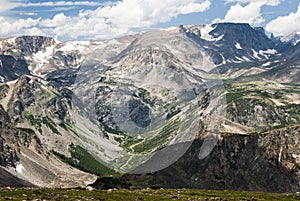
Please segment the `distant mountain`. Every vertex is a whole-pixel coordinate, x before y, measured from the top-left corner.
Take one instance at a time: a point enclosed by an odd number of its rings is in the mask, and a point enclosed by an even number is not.
[[[297,45],[300,41],[300,31],[296,31],[286,36],[281,38],[281,41],[285,43],[289,43],[293,45],[293,46]]]
[[[80,41],[60,42],[48,37],[38,36],[24,36],[20,37],[14,37],[6,39],[2,39],[0,42],[0,50],[2,58],[0,61],[8,63],[2,65],[7,67],[11,66],[14,70],[17,66],[22,69],[22,72],[15,72],[16,76],[20,76],[23,74],[29,74],[28,70],[34,75],[45,76],[46,74],[55,70],[62,69],[78,68],[83,61],[86,55],[87,55],[96,47],[99,42],[95,41]],[[18,69],[11,72],[1,72],[0,71],[0,76],[5,78],[4,80],[8,81],[16,77],[9,78],[11,77],[6,78],[6,73],[10,73],[11,74]]]
[[[0,39],[0,170],[9,178],[14,178],[16,186],[9,183],[0,184],[15,186],[68,187],[85,186],[96,181],[96,177],[118,176],[129,173],[122,178],[128,178],[133,184],[156,187],[179,188],[230,189],[281,192],[290,192],[299,191],[300,179],[299,165],[300,158],[299,131],[300,113],[299,46],[297,34],[278,40],[266,36],[262,28],[254,28],[247,24],[222,23],[209,25],[179,26],[155,30],[103,41],[76,41],[60,42],[48,37],[28,36]]]
[[[265,35],[261,30],[252,28],[249,24],[247,24],[221,23],[223,24],[218,24],[199,26],[195,26],[187,27],[186,31],[191,38],[201,45],[209,54],[212,58],[215,64],[217,65],[229,63],[236,63],[259,60],[269,59],[277,53],[276,47],[274,42]]]

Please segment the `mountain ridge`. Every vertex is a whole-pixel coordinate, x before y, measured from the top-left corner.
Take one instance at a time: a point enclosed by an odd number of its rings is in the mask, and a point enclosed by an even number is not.
[[[245,24],[222,23],[210,25],[181,26],[151,31],[104,41],[81,41],[58,42],[51,38],[35,37],[14,38],[1,40],[0,98],[3,114],[0,123],[14,129],[0,128],[8,134],[1,134],[5,144],[13,148],[13,152],[0,148],[0,157],[13,156],[10,163],[2,163],[1,168],[37,186],[56,187],[84,186],[96,180],[96,175],[102,177],[127,172],[142,174],[141,177],[129,177],[138,181],[143,180],[150,185],[168,187],[184,187],[173,185],[170,175],[182,172],[177,181],[194,188],[210,188],[288,192],[298,190],[300,181],[298,144],[291,141],[298,141],[298,132],[300,104],[299,83],[299,44],[275,41],[265,35],[262,30]],[[271,170],[277,176],[281,170],[289,181],[282,179],[284,183],[293,183],[281,188],[274,186],[267,187],[269,182],[274,183]],[[239,167],[246,170],[248,162],[259,168],[236,174],[232,172],[238,171],[234,165],[239,157],[246,159]],[[255,174],[262,175],[260,171],[269,165],[265,161],[271,160],[270,177],[263,180],[263,184],[259,184]],[[208,167],[213,180],[207,183],[208,176],[194,181],[204,170],[197,170],[197,165]],[[263,162],[247,156],[249,152],[264,155]],[[20,130],[16,137],[21,143],[17,144],[9,137],[13,130]],[[245,141],[259,139],[259,143],[255,147]],[[274,150],[276,142],[283,143],[281,150]],[[226,173],[216,165],[221,163],[226,165]],[[171,157],[167,156],[173,148],[177,150]],[[16,172],[17,165],[22,165],[22,171]],[[148,172],[156,172],[151,176],[142,176]],[[216,153],[224,153],[219,160]],[[239,187],[244,176],[245,185]],[[286,135],[283,141],[276,139]],[[223,177],[225,183],[218,183]],[[235,182],[227,178],[240,180]],[[165,161],[161,166],[159,161]]]

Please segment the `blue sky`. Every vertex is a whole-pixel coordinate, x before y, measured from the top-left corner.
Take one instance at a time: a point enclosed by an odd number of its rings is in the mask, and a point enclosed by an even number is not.
[[[60,40],[106,39],[149,29],[167,27],[178,25],[203,24],[207,24],[219,22],[242,22],[251,24],[253,26],[261,26],[278,36],[286,35],[294,31],[300,30],[300,0],[183,0],[114,0],[110,1],[102,0],[98,1],[94,0],[69,1],[51,0],[0,0],[0,37],[6,37],[18,35],[44,35],[54,37]]]

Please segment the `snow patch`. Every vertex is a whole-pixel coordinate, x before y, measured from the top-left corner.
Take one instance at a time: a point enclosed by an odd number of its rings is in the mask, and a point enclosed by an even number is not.
[[[29,82],[29,84],[33,84],[34,82],[34,80],[32,78]]]
[[[267,59],[268,59],[270,55],[278,54],[276,53],[278,52],[274,49],[260,50],[258,51],[260,52],[258,52],[253,49],[252,48],[253,53],[253,57],[259,59],[261,59],[260,55],[261,56],[262,56],[266,58]]]
[[[219,38],[214,38],[214,41],[218,41],[222,39],[224,36],[224,34],[218,37]]]
[[[29,64],[28,69],[31,73],[34,69],[32,65],[31,66],[32,60],[32,58],[28,56],[24,56],[24,58],[27,62]]]
[[[243,59],[237,56],[235,56],[235,59],[237,59],[232,62],[236,63],[240,63],[245,60],[243,60]]]
[[[99,45],[103,44],[103,41],[93,41],[93,44]]]
[[[16,166],[16,170],[15,168],[16,172],[17,172],[21,174],[24,172],[22,171],[26,171],[26,170],[22,164],[20,163],[19,162]]]
[[[199,31],[201,31],[201,38],[205,40],[210,41],[213,39],[211,35],[209,33],[215,29],[210,25],[207,25]]]
[[[272,65],[271,64],[270,60],[269,62],[267,62],[262,65],[264,67]]]
[[[205,27],[200,29],[201,38],[207,41],[217,41],[221,40],[224,36],[225,35],[222,35],[216,38],[211,35],[210,36],[210,32],[214,30],[216,28],[211,26],[213,25],[206,25]]]
[[[4,77],[0,76],[0,82],[4,83],[3,82],[5,81]]]
[[[117,45],[121,44],[118,40],[114,39],[110,40],[104,42],[100,44],[97,48],[101,48],[99,49],[104,48],[111,45]]]
[[[65,45],[58,49],[59,50],[63,52],[69,52],[75,50],[76,50],[76,46],[69,42],[68,41]]]
[[[42,50],[34,54],[33,57],[34,60],[39,62],[40,63],[46,63],[50,62],[48,60],[51,55],[52,55],[54,47],[54,45],[52,46],[47,47],[45,50]]]
[[[71,41],[67,42],[59,49],[58,50],[65,52],[78,51],[81,53],[90,45],[90,42],[88,41]]]
[[[270,55],[278,54],[276,53],[278,52],[274,49],[268,49],[266,50],[259,50],[259,54],[263,56],[267,59],[268,59]]]
[[[166,28],[162,28],[159,30],[166,31],[174,31],[179,30],[179,27],[177,26],[173,26],[171,27]]]
[[[75,45],[88,46],[89,46],[91,42],[89,41],[71,41],[71,43],[73,43]]]
[[[225,65],[226,63],[226,61],[223,55],[221,53],[222,60],[222,64]]]
[[[268,59],[270,57],[268,55],[264,54],[262,50],[261,51],[260,49],[259,54],[265,57],[265,59]]]
[[[244,61],[250,61],[250,59],[245,56],[242,57]]]
[[[265,50],[260,50],[259,53],[262,54],[267,54],[272,55],[273,54],[277,54],[277,51],[274,49],[269,49]]]
[[[296,40],[293,44],[295,47],[300,41],[300,39]]]
[[[236,49],[243,49],[239,43],[237,42],[235,45]]]
[[[5,83],[9,86],[14,85],[18,80],[18,79],[15,80],[7,82]]]
[[[300,40],[300,31],[296,31],[294,32],[293,32],[290,34],[286,36],[281,38],[281,40],[280,38],[281,42],[290,43],[294,46],[297,45],[298,42],[299,44]]]
[[[137,137],[137,139],[141,140],[144,139],[141,135],[138,134]]]
[[[12,45],[13,44],[15,43],[16,37],[12,37],[8,39],[7,38],[7,43]]]
[[[217,66],[225,65],[227,63],[226,60],[222,54],[220,55],[222,58],[222,62],[215,66]]]
[[[253,57],[257,59],[262,59],[259,57],[259,53],[253,49],[252,48],[253,53]]]
[[[41,88],[47,91],[48,91],[48,89],[45,85],[41,85]]]
[[[33,55],[33,60],[34,60],[36,64],[36,68],[34,70],[31,66],[30,69],[31,71],[32,69],[32,72],[35,76],[37,72],[44,64],[48,64],[49,62],[49,60],[52,55],[54,51],[55,45],[50,46],[45,48],[47,49],[43,50],[42,50],[34,54]]]
[[[243,61],[243,59],[237,56],[235,56],[236,59],[242,61]]]

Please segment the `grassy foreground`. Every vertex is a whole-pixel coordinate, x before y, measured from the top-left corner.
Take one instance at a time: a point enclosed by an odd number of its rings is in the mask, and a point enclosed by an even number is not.
[[[82,200],[90,200],[113,201],[136,201],[149,200],[154,201],[173,200],[196,201],[201,200],[205,201],[212,200],[226,201],[224,200],[253,201],[270,200],[275,201],[300,200],[300,196],[295,194],[275,194],[251,192],[226,191],[194,190],[183,189],[173,190],[166,190],[162,189],[158,190],[152,190],[148,189],[144,190],[96,190],[89,191],[84,189],[22,189],[4,188],[0,188],[0,200]]]

